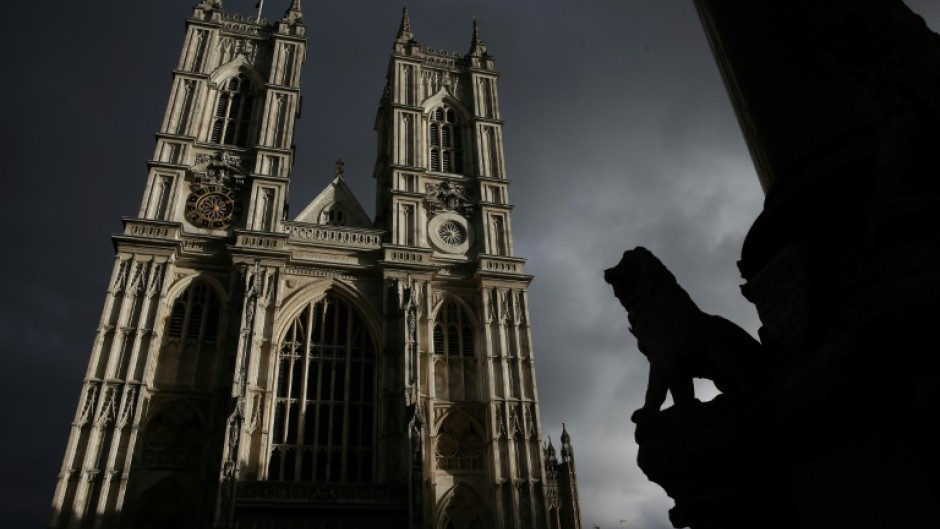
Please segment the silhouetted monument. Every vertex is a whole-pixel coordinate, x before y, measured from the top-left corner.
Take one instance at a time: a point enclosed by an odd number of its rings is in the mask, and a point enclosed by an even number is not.
[[[636,336],[639,350],[650,360],[650,375],[644,406],[634,414],[633,419],[637,423],[659,412],[669,390],[676,405],[682,407],[696,402],[692,378],[705,378],[713,381],[722,393],[739,393],[751,390],[759,383],[767,380],[766,359],[759,343],[739,327],[722,317],[703,313],[679,285],[671,272],[646,248],[625,251],[619,265],[605,271],[605,280],[612,285],[615,295],[629,314],[630,332]]]
[[[935,330],[940,319],[940,152],[940,38],[899,0],[695,0],[766,194],[765,207],[745,240],[740,263],[745,297],[756,305],[761,321],[761,345],[751,356],[768,359],[768,375],[748,391],[730,391],[705,404],[679,396],[680,406],[636,416],[640,467],[677,502],[669,514],[674,526],[701,529],[907,528],[940,527],[940,442],[932,424],[940,415],[940,349]],[[647,318],[669,321],[674,333],[692,333],[696,324],[687,316],[687,304],[679,295],[678,301],[657,300],[661,306]],[[705,359],[703,351],[684,351],[678,357]],[[635,311],[617,292],[633,320]],[[705,343],[690,341],[687,347],[703,349]]]

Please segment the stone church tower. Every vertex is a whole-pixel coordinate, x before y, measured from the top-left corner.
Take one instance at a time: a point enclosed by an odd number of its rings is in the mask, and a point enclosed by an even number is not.
[[[377,184],[375,221],[371,220],[345,182],[341,161],[330,184],[292,222],[285,218],[306,41],[301,1],[294,0],[279,21],[226,14],[220,0],[203,0],[193,9],[138,216],[124,219],[125,232],[115,236],[116,262],[54,499],[50,528],[250,528],[581,529],[570,437],[563,433],[562,462],[543,444],[529,326],[526,261],[514,255],[495,66],[474,23],[471,50],[465,55],[422,49],[415,41],[407,11],[403,13],[376,122],[380,145],[374,174]]]

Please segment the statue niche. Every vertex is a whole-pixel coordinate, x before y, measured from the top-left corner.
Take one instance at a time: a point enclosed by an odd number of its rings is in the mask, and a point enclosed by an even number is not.
[[[638,247],[624,252],[622,259],[615,267],[605,270],[603,279],[612,286],[614,294],[628,313],[630,332],[637,338],[639,350],[650,360],[650,372],[644,405],[633,414],[632,421],[637,422],[659,411],[669,390],[677,407],[695,403],[693,378],[711,379],[722,393],[734,393],[750,388],[766,374],[765,356],[759,342],[735,324],[719,316],[707,314],[700,310],[661,261],[645,248]]]

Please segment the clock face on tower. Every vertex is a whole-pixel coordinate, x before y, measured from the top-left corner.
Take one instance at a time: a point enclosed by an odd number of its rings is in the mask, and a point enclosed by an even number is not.
[[[223,186],[200,186],[193,189],[186,202],[186,217],[189,222],[197,227],[213,229],[227,227],[231,225],[236,215],[237,203],[231,190]]]
[[[469,249],[472,243],[473,235],[472,228],[464,217],[454,213],[449,212],[439,214],[431,219],[428,226],[428,236],[433,247],[442,252],[449,254],[465,254]]]

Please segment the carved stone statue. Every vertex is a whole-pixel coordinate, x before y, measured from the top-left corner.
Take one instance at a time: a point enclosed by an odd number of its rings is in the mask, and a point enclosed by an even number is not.
[[[764,355],[759,343],[741,328],[724,318],[702,312],[679,285],[671,272],[647,249],[638,247],[624,252],[622,259],[616,266],[605,271],[603,279],[613,287],[614,294],[628,313],[631,333],[637,338],[639,350],[650,360],[650,373],[644,406],[633,414],[632,421],[637,422],[659,411],[669,390],[677,407],[695,402],[693,378],[711,379],[722,393],[737,392],[751,387],[764,371]]]

